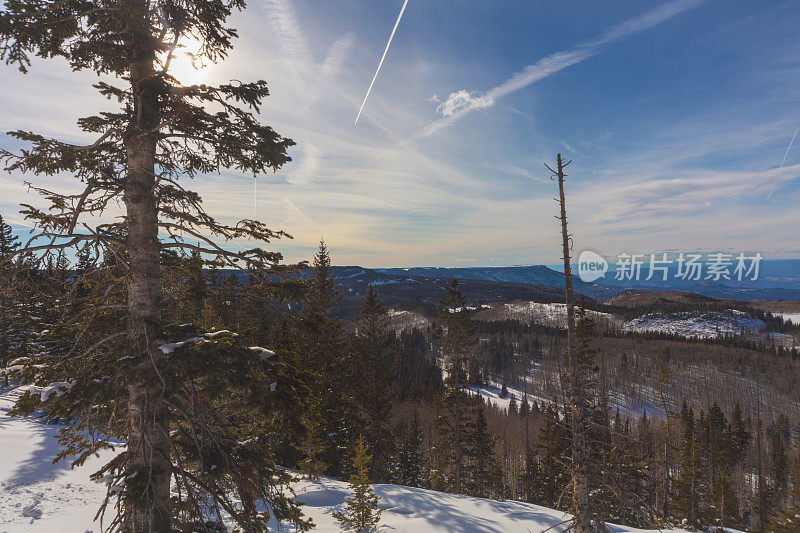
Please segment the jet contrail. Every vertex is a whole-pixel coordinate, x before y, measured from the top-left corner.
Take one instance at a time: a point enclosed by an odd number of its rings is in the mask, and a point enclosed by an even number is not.
[[[405,0],[396,21],[393,29],[391,33],[375,74],[370,84],[353,125],[357,125],[357,123],[363,110],[371,90],[374,84],[389,49],[391,43],[402,17],[407,4],[409,0]]]
[[[797,136],[799,129],[798,127],[795,131],[793,136],[788,146],[784,156],[780,165],[779,164],[779,169],[783,167],[786,160],[789,152]],[[777,180],[777,175],[775,181],[767,199],[771,199],[771,197],[774,191]]]
[[[257,191],[257,180],[256,176],[254,176],[253,181],[253,191],[254,213],[254,220],[258,220],[258,214]]]
[[[788,146],[785,154],[779,167],[780,168],[782,168],[784,164],[792,145],[796,138],[799,130],[800,130],[800,128],[797,128],[794,133],[793,137]]]

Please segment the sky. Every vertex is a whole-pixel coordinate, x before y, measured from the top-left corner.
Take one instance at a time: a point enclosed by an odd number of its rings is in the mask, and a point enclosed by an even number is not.
[[[290,261],[310,259],[321,237],[331,249],[334,263],[368,266],[492,266],[557,263],[561,252],[555,185],[543,163],[553,165],[558,152],[571,161],[566,184],[568,217],[576,251],[590,249],[604,255],[677,251],[759,252],[770,258],[800,258],[800,140],[785,154],[800,121],[800,1],[680,0],[664,1],[410,0],[357,125],[355,119],[404,0],[251,0],[246,10],[230,19],[241,35],[228,59],[195,72],[186,62],[175,67],[185,83],[211,83],[236,79],[267,79],[271,93],[261,110],[261,120],[298,143],[291,151],[293,161],[275,173],[253,177],[231,172],[197,178],[187,185],[201,194],[209,211],[225,222],[254,217],[295,237],[270,244]],[[92,88],[93,73],[73,73],[61,60],[35,61],[28,76],[11,67],[0,67],[0,131],[30,129],[71,142],[92,142],[75,125],[76,119],[110,107]],[[39,202],[22,183],[26,180],[69,192],[80,188],[69,176],[41,177],[1,174],[0,211],[21,232],[27,231],[17,213],[19,204]],[[19,149],[9,137],[0,136],[0,147]]]

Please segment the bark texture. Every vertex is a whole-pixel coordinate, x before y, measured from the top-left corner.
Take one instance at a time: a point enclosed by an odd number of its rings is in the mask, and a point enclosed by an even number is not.
[[[573,530],[577,533],[589,533],[593,531],[592,514],[589,498],[588,477],[587,429],[586,424],[587,404],[582,374],[577,351],[575,314],[570,259],[570,236],[568,232],[564,186],[564,164],[561,154],[558,154],[556,175],[558,180],[563,259],[565,280],[565,299],[567,310],[568,337],[567,342],[570,367],[570,410],[572,429],[572,460],[571,471],[573,490],[573,507],[574,517]]]
[[[128,317],[127,331],[131,355],[138,360],[128,379],[129,434],[127,471],[129,476],[127,497],[130,511],[125,521],[125,530],[132,532],[168,532],[171,522],[170,493],[171,468],[169,434],[169,411],[163,399],[164,385],[158,374],[159,356],[163,356],[156,345],[160,337],[161,317],[160,243],[158,237],[158,209],[155,191],[157,128],[161,118],[158,101],[161,82],[154,71],[155,42],[146,19],[147,1],[129,0],[131,7],[131,57],[130,78],[134,101],[133,114],[125,139],[127,162],[124,197],[126,207],[128,238],[127,246],[129,266],[127,283]]]

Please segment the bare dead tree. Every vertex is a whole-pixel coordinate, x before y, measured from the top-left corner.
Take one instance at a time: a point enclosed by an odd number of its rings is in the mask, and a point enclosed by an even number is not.
[[[578,344],[576,338],[576,321],[571,269],[571,237],[568,231],[564,185],[565,174],[563,169],[572,162],[564,162],[561,155],[557,153],[557,165],[555,170],[545,165],[552,173],[551,179],[558,181],[560,216],[556,217],[561,221],[562,251],[564,270],[565,300],[567,311],[567,350],[569,366],[570,397],[569,406],[572,440],[572,459],[571,466],[572,488],[572,504],[574,516],[571,529],[578,533],[592,533],[597,530],[592,511],[588,476],[589,460],[588,418],[589,410],[584,381],[587,373],[582,370],[578,354]]]

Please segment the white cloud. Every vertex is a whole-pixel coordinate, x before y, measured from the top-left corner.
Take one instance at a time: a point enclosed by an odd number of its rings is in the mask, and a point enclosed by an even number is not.
[[[468,107],[474,109],[484,108],[492,106],[494,102],[491,98],[466,91],[467,90],[460,90],[450,94],[446,100],[437,107],[437,111],[446,117],[450,117],[462,109]]]
[[[416,134],[415,138],[427,137],[450,125],[475,110],[492,106],[499,99],[589,58],[599,52],[602,47],[627,36],[653,27],[677,15],[698,5],[703,0],[673,0],[641,15],[609,28],[596,38],[580,44],[572,50],[553,53],[526,67],[501,84],[491,89],[478,98],[468,91],[461,90],[451,94],[447,101],[438,108],[444,117],[434,122]],[[443,107],[452,99],[452,105]]]

